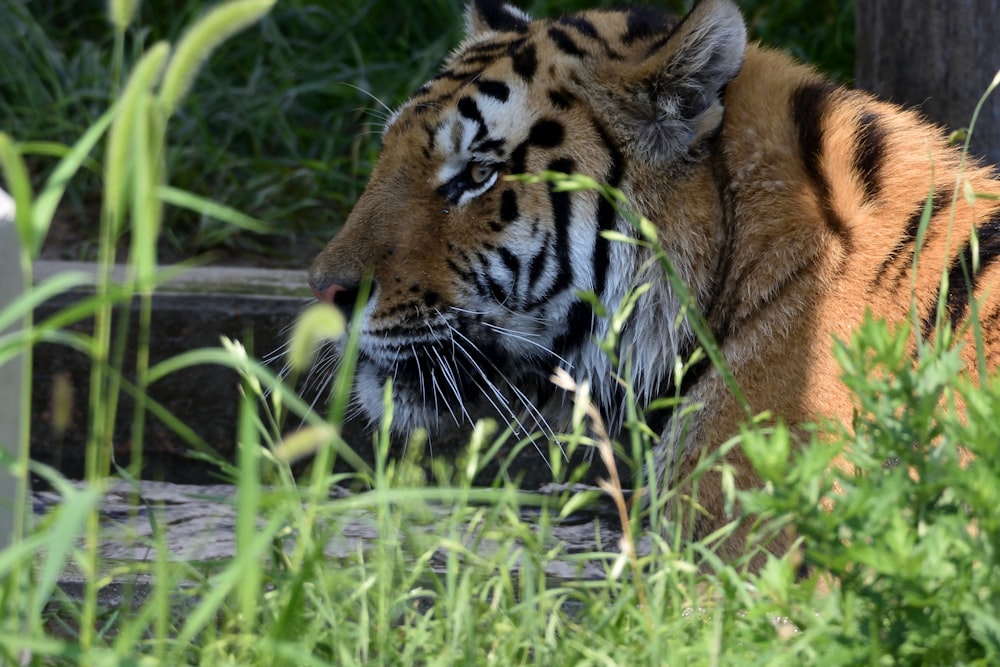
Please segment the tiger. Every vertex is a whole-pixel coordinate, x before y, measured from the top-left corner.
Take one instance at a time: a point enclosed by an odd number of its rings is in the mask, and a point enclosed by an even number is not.
[[[957,330],[968,322],[976,298],[987,367],[1000,363],[1000,294],[988,287],[1000,284],[1000,181],[994,169],[969,159],[919,113],[834,82],[788,55],[749,41],[743,16],[732,0],[701,0],[681,19],[652,8],[594,9],[540,20],[503,0],[472,0],[465,13],[466,35],[435,76],[391,113],[369,182],[341,229],[313,260],[307,278],[317,299],[357,314],[358,346],[353,396],[374,423],[383,417],[385,384],[391,379],[392,429],[401,434],[423,427],[432,433],[488,415],[526,431],[561,432],[572,402],[550,382],[557,367],[584,384],[615,438],[622,429],[627,382],[640,409],[676,392],[698,410],[676,410],[663,421],[651,476],[660,489],[682,488],[702,459],[736,435],[749,414],[765,411],[794,428],[828,418],[849,425],[855,405],[832,355],[834,339],[847,340],[867,314],[892,322],[906,322],[915,303],[924,336],[933,334],[941,301],[945,321]],[[740,507],[726,501],[723,474],[713,468],[687,497],[699,511],[665,510],[696,540],[737,519]],[[737,400],[719,364],[693,362],[680,379],[674,371],[700,347],[692,324],[695,311],[707,326],[743,398]],[[594,189],[560,187],[544,179],[511,178],[545,172],[581,175],[622,192],[632,214]],[[763,482],[740,447],[724,451],[737,489],[757,489]],[[751,522],[744,521],[715,548],[722,558],[735,561],[747,547]],[[655,259],[663,252],[689,296],[687,303]],[[649,220],[658,244],[643,243],[634,216]],[[776,535],[769,548],[777,554],[788,550],[795,535]],[[624,324],[612,320],[630,297],[635,304]],[[975,370],[975,345],[965,345],[962,359]],[[614,332],[614,355],[600,346]],[[968,189],[995,197],[962,196]]]

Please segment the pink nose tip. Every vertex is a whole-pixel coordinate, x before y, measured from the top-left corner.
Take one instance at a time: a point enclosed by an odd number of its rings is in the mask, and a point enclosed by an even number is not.
[[[313,292],[317,299],[332,305],[337,293],[346,291],[347,287],[334,283],[320,290],[313,287]]]

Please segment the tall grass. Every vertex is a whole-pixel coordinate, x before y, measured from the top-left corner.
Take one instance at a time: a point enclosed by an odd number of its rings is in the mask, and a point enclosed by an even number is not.
[[[793,530],[806,547],[769,561],[758,576],[714,559],[711,540],[693,543],[658,521],[663,495],[645,487],[642,473],[652,442],[637,405],[630,405],[627,447],[606,441],[583,388],[562,384],[577,397],[577,424],[568,441],[598,450],[605,494],[614,500],[621,542],[603,540],[607,524],[593,523],[593,549],[575,553],[558,539],[559,528],[596,495],[591,488],[530,495],[502,474],[486,489],[472,482],[511,435],[480,423],[456,466],[421,467],[418,446],[401,459],[390,459],[387,432],[377,437],[375,464],[368,467],[340,438],[337,427],[350,384],[350,362],[343,366],[325,419],[233,340],[152,365],[142,345],[135,379],[125,378],[109,311],[114,304],[141,298],[139,330],[148,330],[148,297],[157,285],[158,245],[169,203],[241,222],[238,212],[190,195],[172,177],[171,127],[184,121],[183,94],[198,95],[194,74],[217,43],[218,22],[259,36],[275,18],[258,19],[270,3],[244,0],[199,18],[175,45],[158,41],[124,65],[113,104],[94,111],[89,129],[50,151],[59,161],[46,177],[32,179],[24,157],[39,147],[0,133],[0,161],[8,188],[17,198],[23,269],[30,285],[31,269],[68,182],[86,170],[102,179],[97,298],[45,322],[31,320],[33,306],[87,278],[67,274],[37,286],[0,312],[0,327],[26,313],[24,330],[0,337],[0,362],[45,340],[80,348],[94,360],[87,479],[73,484],[21,454],[2,463],[23,481],[29,471],[44,478],[62,498],[60,505],[16,534],[14,544],[0,553],[0,660],[9,664],[322,665],[379,664],[792,664],[996,664],[1000,659],[999,494],[1000,385],[993,376],[976,387],[961,378],[956,354],[944,336],[918,345],[915,359],[905,353],[907,332],[869,321],[835,352],[861,407],[853,427],[817,426],[815,440],[794,451],[785,426],[749,427],[725,447],[743,447],[767,483],[763,489],[739,495],[741,506],[761,516],[764,530]],[[111,428],[120,391],[141,391],[178,368],[203,363],[226,365],[243,377],[234,496],[236,554],[216,564],[172,561],[156,508],[148,508],[150,561],[104,563],[98,546],[109,537],[100,520],[100,501],[111,474],[132,478],[110,462]],[[304,317],[293,346],[305,358],[312,340],[345,334],[343,318],[322,306]],[[148,594],[108,608],[98,593],[114,579],[127,581],[149,575]],[[131,269],[124,285],[112,282],[108,270],[125,230]],[[67,566],[86,577],[82,598],[67,597],[57,585]],[[71,334],[62,323],[94,315],[94,335]],[[361,522],[378,538],[344,545],[345,532]],[[316,458],[310,474],[295,479],[289,464],[306,453]],[[127,52],[128,3],[119,3],[119,42]],[[297,432],[285,435],[276,426],[288,412],[304,421]],[[611,448],[634,464],[637,476],[616,473]],[[848,457],[857,471],[848,476],[829,465],[836,454]],[[622,485],[654,499],[626,506]],[[330,474],[334,457],[352,463],[350,475]],[[141,451],[143,424],[139,410],[132,442]],[[954,396],[967,405],[964,419],[947,407]],[[967,468],[959,464],[960,445],[977,457]],[[708,336],[701,336],[706,355],[719,356]],[[352,487],[351,495],[333,494],[334,485]],[[703,462],[703,470],[722,465],[717,457]]]

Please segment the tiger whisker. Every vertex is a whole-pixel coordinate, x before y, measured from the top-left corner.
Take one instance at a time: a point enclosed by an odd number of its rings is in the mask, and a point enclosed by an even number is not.
[[[435,406],[437,406],[437,396],[440,395],[444,403],[446,409],[451,416],[456,426],[460,426],[462,422],[451,406],[451,403],[448,399],[438,381],[437,375],[431,370],[431,385],[434,390]]]
[[[470,346],[480,357],[489,361],[493,371],[500,377],[525,409],[526,414],[531,417],[534,424],[547,438],[557,441],[556,434],[536,405],[491,361],[478,348],[475,343],[451,325],[442,317],[443,321],[451,333],[456,349],[462,352],[472,366],[486,382],[498,399],[502,400],[507,408],[507,413],[516,423],[520,429],[523,436],[530,435],[528,431],[510,406],[509,402],[499,389],[489,379],[486,373],[475,360],[475,356],[468,351],[462,343],[456,339],[459,338]]]
[[[554,357],[562,366],[568,370],[573,369],[573,364],[550,348],[546,346],[531,340],[525,335],[492,324],[488,322],[482,322],[485,326],[505,337],[513,339],[535,347],[550,356]]]
[[[340,84],[353,89],[365,95],[375,102],[387,113],[391,115],[394,110],[390,107],[377,96],[365,89],[353,84],[346,82],[339,82]]]

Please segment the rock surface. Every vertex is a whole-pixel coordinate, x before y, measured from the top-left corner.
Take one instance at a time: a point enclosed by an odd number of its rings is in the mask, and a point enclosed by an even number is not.
[[[107,568],[117,563],[150,563],[157,557],[153,542],[154,525],[162,531],[170,560],[188,562],[222,561],[236,555],[236,487],[228,485],[187,485],[144,481],[137,488],[125,482],[112,483],[105,495],[100,508],[102,542],[99,553]],[[610,506],[600,503],[591,510],[577,513],[551,527],[551,537],[569,554],[596,551],[617,552],[621,533],[617,518]],[[370,548],[379,536],[374,512],[354,510],[342,517],[338,532],[324,550],[331,559],[348,558]],[[602,562],[592,561],[583,566],[567,560],[554,560],[548,564],[547,575],[559,579],[591,579],[606,577]],[[61,497],[50,491],[36,491],[33,496],[35,514],[40,517],[58,506]],[[72,571],[65,571],[60,580],[78,586],[82,584]],[[442,572],[445,564],[432,562],[430,566]],[[349,495],[345,489],[334,489],[334,495]],[[531,523],[531,510],[526,509],[525,521]],[[442,521],[448,514],[443,505],[440,509]],[[595,534],[601,534],[602,544],[596,543]]]

